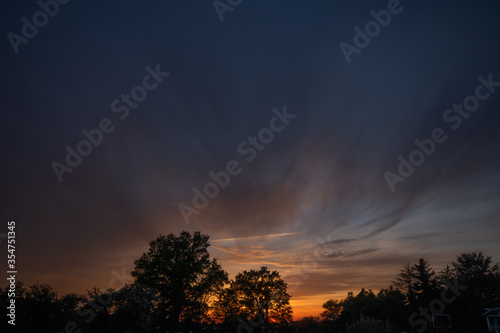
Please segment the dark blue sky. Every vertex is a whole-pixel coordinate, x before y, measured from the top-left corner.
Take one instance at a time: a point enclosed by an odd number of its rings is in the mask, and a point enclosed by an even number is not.
[[[365,24],[375,19],[369,12],[387,10],[387,1],[245,1],[225,13],[222,22],[210,1],[118,2],[70,1],[15,52],[8,33],[22,36],[23,16],[33,23],[33,15],[42,10],[35,0],[1,4],[2,52],[1,102],[2,113],[1,152],[2,232],[6,232],[7,220],[17,221],[19,278],[27,283],[46,282],[65,292],[93,287],[107,288],[114,271],[131,270],[133,261],[147,248],[147,243],[161,234],[198,229],[212,236],[212,252],[232,274],[266,264],[289,278],[298,313],[314,312],[327,299],[361,287],[386,287],[402,265],[423,256],[439,268],[463,251],[481,250],[499,261],[500,173],[500,88],[493,82],[500,82],[499,5],[497,1],[401,1],[389,23],[347,62],[339,46],[343,42],[355,45],[355,26],[365,31]],[[193,208],[193,188],[201,189],[212,180],[208,172],[224,170],[230,160],[236,160],[242,171],[187,223],[178,208],[181,203]],[[86,139],[81,130],[97,129],[102,119],[109,119],[114,129],[60,182],[51,164],[55,161],[65,165],[66,145],[76,150],[79,142]],[[435,147],[405,180],[390,187],[383,173],[398,174],[399,155],[407,160],[417,147],[414,141],[431,138],[433,130],[441,128],[446,140]],[[296,116],[259,151],[251,162],[238,152],[239,145],[260,133],[285,106],[288,113]],[[121,94],[129,95],[150,74],[146,67],[168,73],[122,121],[110,105],[126,107]],[[453,104],[462,104],[465,98],[476,111],[453,111]],[[322,242],[334,245],[327,254],[313,250]],[[309,257],[317,264],[304,268]]]

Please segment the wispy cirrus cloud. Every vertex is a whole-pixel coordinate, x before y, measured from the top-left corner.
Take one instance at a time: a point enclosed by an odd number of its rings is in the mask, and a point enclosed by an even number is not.
[[[219,239],[211,240],[212,243],[219,242],[230,242],[246,240],[260,240],[265,239],[265,240],[278,237],[282,237],[292,235],[298,234],[298,232],[295,232],[291,233],[272,234],[268,235],[252,236],[243,237],[231,238]]]

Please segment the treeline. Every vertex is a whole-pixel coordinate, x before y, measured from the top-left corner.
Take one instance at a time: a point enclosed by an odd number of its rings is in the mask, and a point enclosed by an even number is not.
[[[171,234],[159,237],[150,243],[149,250],[134,262],[135,267],[131,273],[135,281],[118,290],[89,289],[85,295],[69,294],[59,297],[50,285],[38,284],[26,287],[18,281],[15,288],[16,320],[15,328],[3,320],[0,326],[0,332],[68,332],[73,333],[96,332],[202,332],[206,333],[221,332],[254,333],[274,332],[279,333],[344,333],[435,332],[432,322],[434,313],[441,324],[447,323],[448,314],[453,326],[452,332],[486,332],[485,308],[500,307],[500,272],[498,264],[493,264],[490,257],[475,252],[462,254],[443,270],[436,272],[424,258],[415,263],[405,265],[389,287],[378,292],[362,289],[356,296],[352,291],[342,300],[328,300],[323,304],[324,312],[317,317],[308,317],[294,322],[287,286],[277,271],[269,271],[266,266],[256,270],[244,270],[231,280],[216,259],[209,259],[209,237],[198,232],[183,232],[178,236]],[[7,309],[10,299],[8,286],[0,290],[0,307]]]
[[[406,264],[389,287],[378,292],[362,289],[356,296],[350,291],[344,300],[329,300],[323,304],[324,311],[318,318],[305,318],[304,321],[308,321],[310,327],[313,322],[317,332],[353,332],[362,333],[375,332],[379,333],[400,332],[445,332],[447,326],[451,323],[450,332],[489,332],[484,314],[487,308],[500,307],[500,270],[498,264],[493,264],[491,258],[481,252],[461,253],[455,261],[437,273],[427,260],[421,258],[414,264]]]
[[[287,286],[277,271],[270,272],[265,266],[257,270],[242,271],[231,281],[216,259],[211,259],[208,252],[209,236],[197,233],[182,232],[179,237],[172,234],[159,237],[150,243],[149,251],[134,262],[135,267],[131,273],[135,281],[118,290],[109,289],[102,291],[95,288],[87,291],[87,295],[70,294],[59,297],[51,286],[44,284],[35,284],[27,288],[20,282],[16,283],[15,292],[16,319],[15,326],[9,325],[5,319],[0,325],[0,332],[42,333],[47,332],[104,332],[108,333],[119,332],[215,332],[250,332],[255,329],[266,330],[280,323],[292,322],[292,312]],[[0,290],[0,306],[5,310],[10,304],[9,286]]]

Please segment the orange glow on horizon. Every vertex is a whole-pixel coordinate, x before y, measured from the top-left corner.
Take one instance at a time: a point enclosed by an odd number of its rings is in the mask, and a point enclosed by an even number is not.
[[[341,301],[342,297],[335,297],[327,295],[315,295],[313,296],[290,298],[290,305],[292,306],[293,314],[293,320],[296,321],[301,319],[305,317],[319,317],[324,310],[322,306],[324,303],[330,299]],[[345,294],[347,295],[347,291]]]

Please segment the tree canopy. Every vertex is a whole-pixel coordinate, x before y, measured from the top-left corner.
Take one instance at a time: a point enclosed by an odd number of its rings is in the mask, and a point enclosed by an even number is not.
[[[320,316],[326,320],[332,320],[334,321],[338,319],[342,310],[342,304],[340,301],[331,299],[327,301],[321,306],[325,309]]]
[[[144,286],[158,290],[160,314],[160,318],[165,318],[163,325],[170,327],[176,327],[179,322],[201,322],[207,319],[210,299],[220,290],[228,280],[228,274],[215,259],[210,260],[208,249],[209,245],[209,236],[196,232],[192,235],[185,230],[178,237],[172,234],[166,236],[162,235],[150,243],[149,251],[135,261],[135,269],[130,274],[135,278],[135,282]]]
[[[283,280],[277,271],[270,272],[265,265],[258,270],[251,270],[240,273],[230,282],[230,286],[221,292],[219,300],[214,305],[215,309],[214,311],[217,318],[222,321],[233,321],[238,318],[258,320],[260,324],[266,325],[270,322],[278,322],[283,323],[292,321],[292,310],[289,302],[291,297],[287,292],[287,285]]]

